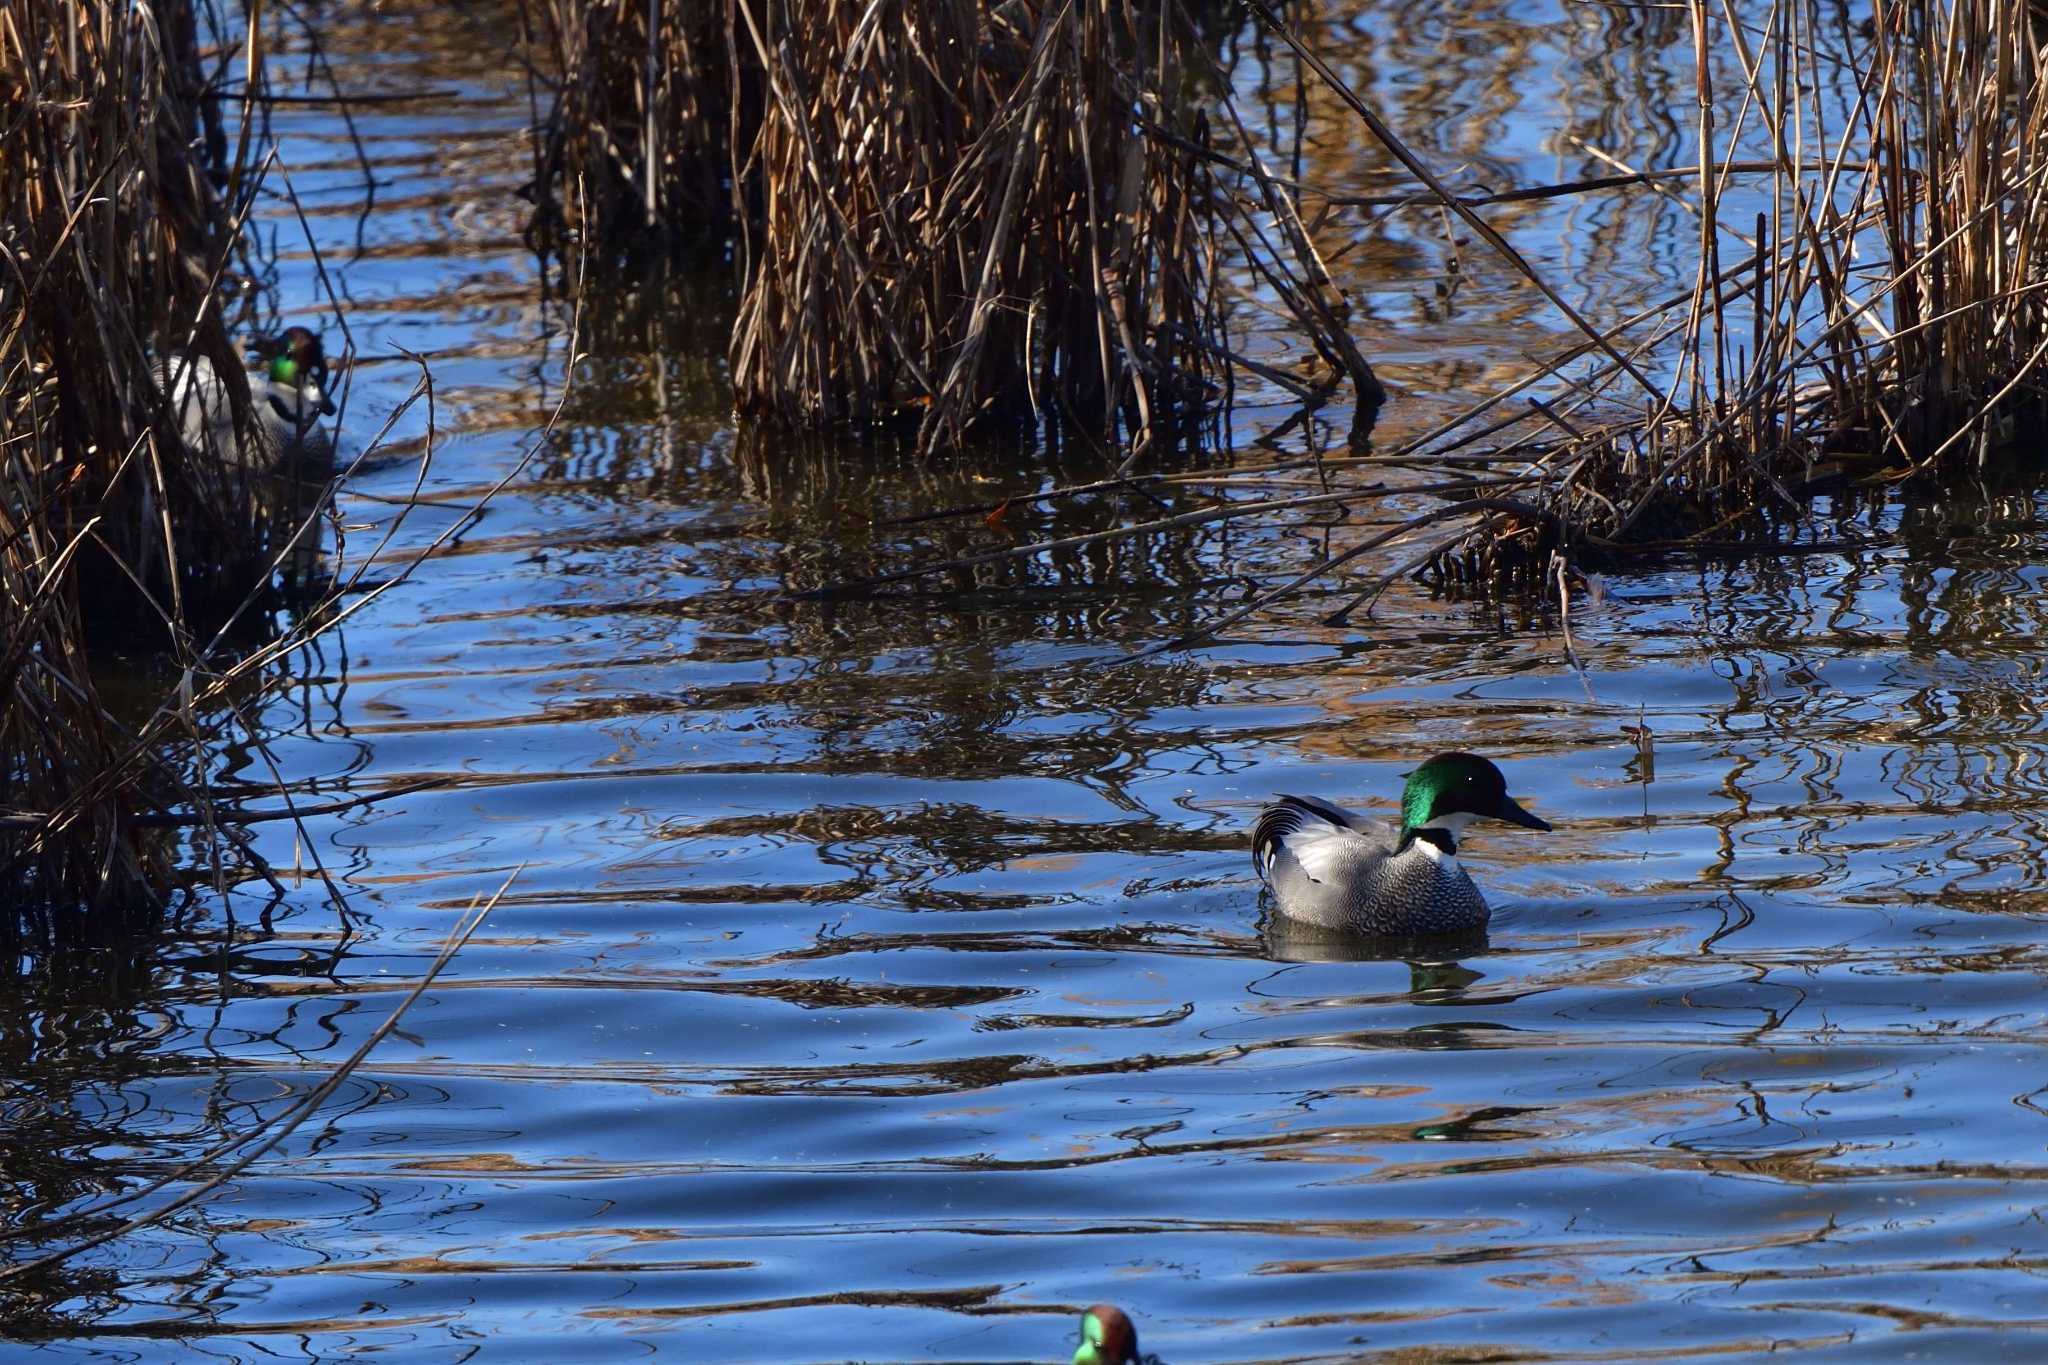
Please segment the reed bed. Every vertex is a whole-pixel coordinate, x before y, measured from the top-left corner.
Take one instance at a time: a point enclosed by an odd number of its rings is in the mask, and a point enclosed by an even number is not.
[[[604,257],[631,256],[630,243],[722,227],[735,237],[743,290],[729,350],[735,407],[745,418],[804,429],[909,430],[924,453],[990,430],[1069,432],[1141,455],[1156,442],[1204,436],[1242,368],[1325,403],[1350,384],[1367,428],[1385,394],[1350,334],[1348,308],[1315,249],[1291,188],[1263,166],[1200,22],[1179,0],[1143,5],[1127,0],[914,0],[886,7],[841,0],[574,6],[558,0],[545,12],[543,61],[561,75],[541,146],[535,226],[544,242],[573,234]],[[1232,353],[1218,271],[1225,250],[1257,272],[1328,372],[1312,382]]]
[[[106,611],[130,625],[144,602],[166,620],[179,619],[187,593],[217,590],[253,515],[239,483],[192,470],[151,362],[174,349],[209,356],[225,373],[242,373],[212,289],[236,250],[230,212],[215,188],[229,169],[206,154],[224,144],[201,90],[197,14],[188,4],[137,10],[73,0],[0,0],[0,270],[0,699],[0,808],[62,814],[0,830],[0,894],[16,907],[80,905],[102,912],[159,899],[166,883],[167,850],[126,822],[137,812],[163,813],[184,796],[175,774],[152,753],[136,750],[104,711],[86,664],[86,647]]]
[[[1285,598],[1314,592],[1341,596],[1328,621],[1347,622],[1401,573],[1456,590],[1542,594],[1567,611],[1578,567],[1672,553],[1791,552],[1826,546],[1806,530],[1814,496],[1967,476],[2009,465],[2039,447],[2048,401],[2041,363],[2048,354],[2048,85],[2043,79],[2044,32],[2026,7],[2001,0],[1907,0],[1855,14],[1792,2],[1757,9],[1693,0],[1686,6],[1696,98],[1695,162],[1468,198],[1455,195],[1296,27],[1259,0],[1247,7],[1417,183],[1386,202],[1428,205],[1457,220],[1547,299],[1580,339],[1431,430],[1364,460],[1284,459],[1270,466],[1271,496],[1236,491],[1190,511],[1125,521],[1082,538],[1092,543],[1253,518],[1351,516],[1391,499],[1434,493],[1441,505],[1389,518],[1176,645],[1233,625]],[[1652,185],[1681,188],[1698,224],[1695,286],[1598,326],[1516,251],[1487,218],[1491,203]],[[863,595],[932,574],[958,575],[1060,548],[1036,541],[918,564],[830,590]],[[1393,563],[1354,580],[1354,564],[1391,549]],[[1323,487],[1305,495],[1285,488],[1311,468]],[[1289,197],[1313,205],[1319,192],[1301,185]],[[1388,481],[1390,468],[1410,470],[1414,482]]]

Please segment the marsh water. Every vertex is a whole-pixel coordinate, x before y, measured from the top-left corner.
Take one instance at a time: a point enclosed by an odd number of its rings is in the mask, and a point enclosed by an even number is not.
[[[926,464],[875,449],[734,430],[721,381],[731,264],[719,253],[585,310],[577,335],[521,242],[527,93],[494,11],[324,9],[322,41],[345,89],[439,94],[355,110],[285,106],[274,131],[356,348],[343,452],[359,454],[428,363],[436,382],[434,457],[418,490],[426,415],[411,408],[341,500],[348,563],[402,562],[509,479],[471,525],[246,702],[267,742],[222,752],[223,774],[331,800],[431,777],[447,786],[311,822],[251,827],[289,895],[250,875],[196,895],[159,938],[23,975],[5,994],[7,1179],[45,1212],[161,1177],[308,1092],[388,1016],[469,905],[511,883],[475,938],[311,1122],[203,1202],[50,1273],[6,1306],[7,1358],[874,1361],[1064,1361],[1081,1305],[1118,1301],[1164,1361],[1828,1359],[2023,1360],[2048,1354],[2048,1052],[2048,753],[2041,657],[2048,504],[2031,481],[1817,512],[1832,550],[1655,563],[1601,576],[1572,603],[1573,669],[1554,612],[1442,601],[1405,582],[1345,628],[1320,624],[1336,597],[1265,614],[1204,646],[1142,657],[1356,529],[1282,519],[1048,556],[998,576],[819,604],[789,592],[944,554],[1103,527],[1137,514],[1128,493],[933,523],[908,519],[1096,476],[1089,456],[993,447]],[[1585,144],[1644,165],[1683,162],[1683,21],[1648,9],[1330,5],[1327,39],[1443,169],[1499,188],[1589,174]],[[1417,758],[1450,747],[1489,753],[1555,834],[1477,830],[1467,858],[1497,906],[1489,940],[1457,955],[1359,956],[1271,933],[1247,855],[1247,826],[1271,793],[1301,790],[1384,811]],[[1415,432],[1563,338],[1534,295],[1423,214],[1340,223],[1365,346],[1397,395],[1382,432]],[[1684,211],[1639,193],[1524,206],[1503,217],[1537,262],[1610,314],[1688,284]],[[1394,177],[1320,105],[1316,174],[1372,194]],[[313,250],[277,204],[278,299],[293,317],[320,317]],[[1178,468],[1271,462],[1251,440],[1287,415],[1249,392],[1227,449]],[[1232,49],[1285,124],[1292,79],[1246,42]]]

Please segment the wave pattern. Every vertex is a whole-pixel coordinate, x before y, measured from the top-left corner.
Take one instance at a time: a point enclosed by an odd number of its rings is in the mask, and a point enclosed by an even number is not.
[[[592,318],[563,430],[474,526],[261,699],[276,761],[307,789],[340,794],[430,775],[450,786],[326,821],[319,855],[363,917],[344,933],[310,875],[279,903],[257,882],[209,894],[149,958],[18,999],[0,1112],[38,1141],[8,1161],[16,1207],[47,1210],[155,1177],[302,1094],[381,1021],[465,905],[523,869],[478,938],[319,1117],[209,1203],[71,1266],[5,1322],[52,1357],[322,1358],[372,1349],[416,1359],[1059,1360],[1078,1304],[1117,1299],[1167,1361],[1739,1359],[1790,1349],[1841,1359],[2017,1357],[2044,1315],[2048,750],[2042,719],[2042,497],[2026,490],[1886,513],[1897,535],[1857,552],[1651,571],[1609,581],[1575,624],[1590,697],[1550,633],[1397,590],[1354,632],[1281,619],[1196,655],[1125,661],[1242,596],[1245,578],[1299,563],[1300,529],[1260,525],[1046,558],[979,592],[948,584],[883,602],[795,605],[784,592],[893,562],[930,532],[900,519],[1088,475],[994,450],[923,468],[874,451],[732,433],[715,360],[729,284],[711,276],[664,281]],[[556,312],[516,239],[525,91],[517,73],[478,74],[465,10],[442,12],[394,58],[386,20],[344,11],[325,40],[346,85],[457,90],[433,109],[369,106],[355,120],[378,192],[367,200],[346,132],[312,107],[276,119],[318,247],[347,295],[357,344],[350,431],[371,431],[414,381],[396,346],[430,357],[441,393],[436,461],[415,498],[420,417],[353,484],[341,518],[358,555],[413,501],[388,556],[419,548],[512,468],[568,378]],[[1456,960],[1352,960],[1264,924],[1244,844],[1256,807],[1278,789],[1384,806],[1416,758],[1450,746],[1487,750],[1557,834],[1476,837],[1473,862],[1500,907],[1489,943]],[[1654,64],[1576,20],[1504,10],[1473,19],[1522,36],[1475,46],[1471,28],[1330,25],[1395,88],[1457,115],[1436,131],[1463,146],[1590,70],[1628,73],[1588,123],[1615,139]],[[1102,526],[1118,505],[1085,499],[954,532],[957,548]],[[1447,355],[1483,356],[1521,322],[1438,316]],[[1416,422],[1456,401],[1436,355],[1404,369]],[[286,293],[312,267],[280,205]],[[259,844],[279,867],[307,865],[283,824]],[[1615,249],[1624,215],[1553,251]],[[1479,71],[1492,50],[1519,53],[1517,82]]]

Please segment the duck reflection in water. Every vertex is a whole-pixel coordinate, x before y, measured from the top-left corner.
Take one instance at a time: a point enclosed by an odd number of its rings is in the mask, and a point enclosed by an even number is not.
[[[1327,929],[1297,921],[1277,913],[1267,913],[1259,927],[1265,955],[1279,963],[1315,963],[1407,961],[1413,975],[1413,992],[1419,996],[1460,989],[1480,979],[1482,974],[1462,966],[1457,959],[1484,955],[1491,945],[1484,927],[1457,934],[1417,935],[1362,935]]]

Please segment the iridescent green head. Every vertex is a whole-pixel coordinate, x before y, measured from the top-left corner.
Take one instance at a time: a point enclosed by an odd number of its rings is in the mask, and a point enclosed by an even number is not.
[[[1073,1365],[1138,1365],[1139,1358],[1135,1327],[1124,1312],[1113,1305],[1097,1304],[1085,1311],[1081,1325],[1081,1342],[1073,1357]]]
[[[1468,753],[1453,752],[1436,755],[1408,775],[1401,806],[1404,835],[1423,828],[1446,828],[1456,831],[1472,818],[1490,818],[1546,832],[1553,827],[1524,809],[1508,796],[1502,774],[1490,760]]]
[[[328,373],[320,337],[303,326],[295,326],[262,345],[261,353],[265,360],[265,373],[270,382],[300,400],[290,406],[308,408],[331,415],[336,409],[327,395]]]

